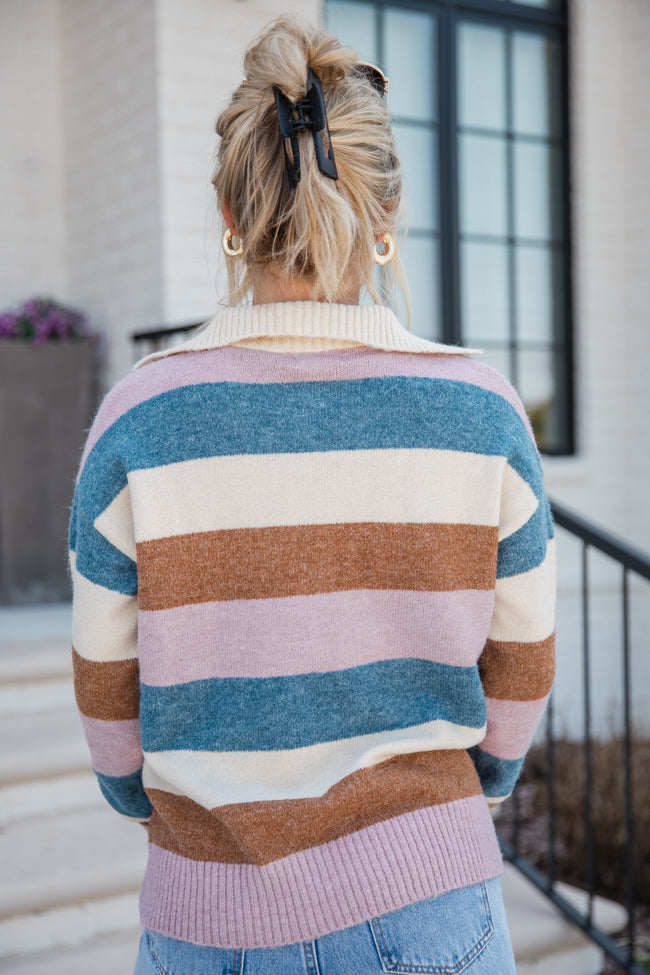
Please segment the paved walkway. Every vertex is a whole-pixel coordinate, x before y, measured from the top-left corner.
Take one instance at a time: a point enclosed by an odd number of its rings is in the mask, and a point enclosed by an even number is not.
[[[17,975],[84,975],[107,972],[131,975],[140,934],[137,891],[147,858],[145,830],[120,818],[105,802],[96,784],[73,699],[70,656],[70,606],[0,608],[0,757],[0,971]],[[597,975],[601,967],[600,953],[574,929],[559,918],[550,904],[511,868],[505,868],[504,892],[520,975]],[[612,931],[624,924],[622,909],[602,903],[597,906],[605,925]]]

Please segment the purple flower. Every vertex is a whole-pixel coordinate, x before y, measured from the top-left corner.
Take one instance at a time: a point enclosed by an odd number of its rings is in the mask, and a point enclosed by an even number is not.
[[[0,313],[0,338],[14,338],[18,336],[17,321],[17,315],[13,312]]]
[[[81,342],[94,341],[96,337],[88,329],[86,316],[77,310],[67,307],[51,298],[38,296],[29,299],[16,309],[0,313],[0,339],[18,339],[40,345],[49,342]]]

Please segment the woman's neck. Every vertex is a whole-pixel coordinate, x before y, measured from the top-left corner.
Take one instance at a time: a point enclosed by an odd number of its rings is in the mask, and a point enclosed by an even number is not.
[[[299,278],[288,278],[270,269],[263,269],[256,275],[253,292],[253,304],[266,304],[280,302],[307,301],[319,300],[314,298],[313,285],[307,280]],[[360,288],[357,283],[341,290],[334,303],[340,304],[355,305],[359,303]]]

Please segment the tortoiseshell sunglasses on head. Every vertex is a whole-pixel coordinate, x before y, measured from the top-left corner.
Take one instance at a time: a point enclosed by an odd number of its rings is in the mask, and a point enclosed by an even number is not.
[[[369,82],[382,98],[386,94],[386,103],[388,109],[389,107],[389,100],[388,96],[389,88],[389,80],[383,72],[376,66],[367,62],[358,62],[352,69],[352,73],[359,75]]]

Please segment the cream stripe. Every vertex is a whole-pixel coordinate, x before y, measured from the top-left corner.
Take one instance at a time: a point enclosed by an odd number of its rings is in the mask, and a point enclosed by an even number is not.
[[[548,542],[545,559],[538,567],[522,574],[497,580],[495,591],[495,607],[489,634],[489,638],[495,641],[512,642],[539,642],[549,637],[554,629],[555,579],[555,546],[553,539]]]
[[[498,523],[503,458],[451,451],[418,449],[381,450],[245,455],[201,459],[131,472],[130,477],[137,542],[194,532],[289,525],[353,523],[364,522],[474,524],[495,527]]]
[[[503,796],[495,797],[487,797],[487,801],[490,808],[496,807],[507,799],[508,799],[511,793]]]
[[[78,654],[86,659],[101,662],[125,660],[137,657],[137,596],[129,596],[114,592],[90,581],[77,571],[75,555],[70,553],[70,563],[73,585],[73,614],[72,637],[73,645]]]
[[[472,746],[484,739],[485,727],[479,729],[457,725],[444,720],[436,720],[418,726],[376,733],[289,750],[267,751],[209,752],[189,750],[146,752],[143,774],[145,788],[161,789],[175,795],[186,796],[208,809],[231,803],[308,798],[322,795],[337,782],[354,771],[376,765],[394,755],[448,748],[464,749]]]
[[[539,502],[531,487],[510,465],[506,464],[503,475],[501,502],[501,509],[498,539],[501,541],[518,531],[530,518],[536,510]]]
[[[94,526],[111,544],[134,561],[136,561],[136,547],[133,532],[133,518],[131,510],[130,493],[128,484],[116,497],[113,501],[95,521]]]

